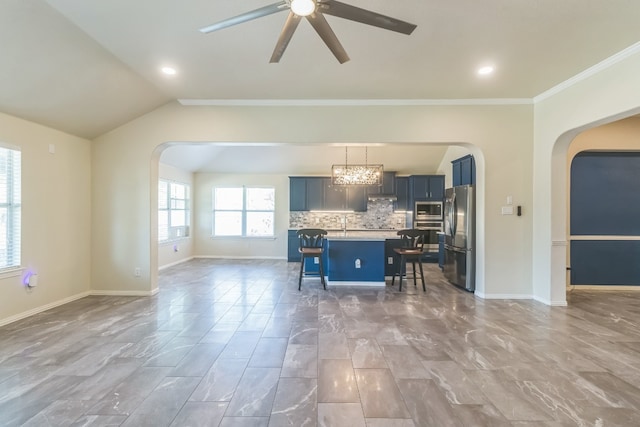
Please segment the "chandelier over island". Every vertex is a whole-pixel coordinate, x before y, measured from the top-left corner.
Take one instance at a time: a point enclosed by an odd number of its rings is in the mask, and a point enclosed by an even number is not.
[[[348,164],[347,153],[347,147],[345,147],[345,164],[332,165],[332,185],[357,185],[378,186],[382,186],[383,168],[383,164],[368,164],[367,160],[367,149],[365,146],[365,164]]]

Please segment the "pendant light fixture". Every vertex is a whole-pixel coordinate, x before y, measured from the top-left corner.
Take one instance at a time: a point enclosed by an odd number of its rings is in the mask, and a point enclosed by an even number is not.
[[[348,164],[348,148],[345,146],[345,163],[341,165],[332,165],[332,185],[357,185],[378,186],[382,186],[383,170],[383,165],[381,164],[368,165],[368,155],[366,146],[365,149],[365,164]]]

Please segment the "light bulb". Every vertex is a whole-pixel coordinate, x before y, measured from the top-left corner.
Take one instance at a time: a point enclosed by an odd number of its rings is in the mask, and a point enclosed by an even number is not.
[[[311,14],[315,11],[316,5],[315,0],[291,0],[291,11],[295,14],[302,17],[307,16]]]

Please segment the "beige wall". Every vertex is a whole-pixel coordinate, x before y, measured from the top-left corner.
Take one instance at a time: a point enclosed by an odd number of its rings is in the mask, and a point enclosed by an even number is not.
[[[22,154],[22,266],[38,273],[38,286],[27,290],[22,284],[23,270],[12,276],[0,275],[0,325],[85,295],[90,291],[90,263],[91,259],[90,242],[90,192],[91,184],[90,157],[91,149],[89,141],[0,113],[0,142],[20,147]],[[55,147],[55,154],[49,153],[50,143]]]
[[[534,119],[533,192],[534,196],[533,247],[533,292],[537,299],[549,304],[566,304],[567,192],[567,158],[569,145],[574,138],[585,130],[637,114],[640,110],[640,44],[615,57],[610,64],[600,64],[594,71],[565,89],[537,98],[535,105]]]
[[[287,175],[245,175],[198,173],[196,177],[196,223],[194,229],[194,234],[196,241],[196,255],[203,257],[269,258],[276,259],[286,259],[287,251],[287,236],[289,217],[289,180]],[[212,238],[212,191],[214,187],[233,186],[244,186],[273,187],[275,190],[275,238],[234,238],[230,237],[218,238]]]
[[[155,241],[157,232],[154,216],[149,213],[155,209],[157,186],[157,161],[163,146],[182,142],[318,144],[329,143],[431,143],[453,145],[468,144],[477,161],[478,193],[478,293],[485,296],[531,297],[530,238],[531,216],[505,217],[499,214],[505,196],[509,194],[526,206],[531,206],[532,105],[419,106],[327,107],[186,107],[171,103],[95,140],[93,152],[93,220],[95,224],[104,223],[106,227],[93,229],[93,246],[92,285],[97,289],[134,292],[152,292],[155,286],[156,257],[150,243]],[[133,271],[139,265],[143,271],[142,277],[134,278]],[[117,162],[120,166],[117,171],[110,166]],[[107,197],[94,197],[105,192]],[[196,251],[201,249],[198,241]]]
[[[187,237],[164,242],[158,243],[158,265],[160,269],[191,259],[193,256],[194,238],[193,234],[194,216],[194,184],[193,173],[186,171],[161,163],[159,165],[159,178],[184,184],[188,184],[190,188],[191,208],[190,215],[191,234]]]

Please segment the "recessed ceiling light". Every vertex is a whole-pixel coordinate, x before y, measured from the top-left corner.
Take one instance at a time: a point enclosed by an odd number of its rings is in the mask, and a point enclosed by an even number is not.
[[[162,73],[166,75],[174,75],[178,72],[177,71],[175,68],[167,66],[165,66],[161,68]]]
[[[492,74],[494,71],[494,67],[489,65],[490,66],[485,66],[481,67],[477,70],[477,74],[481,76],[486,76]]]

